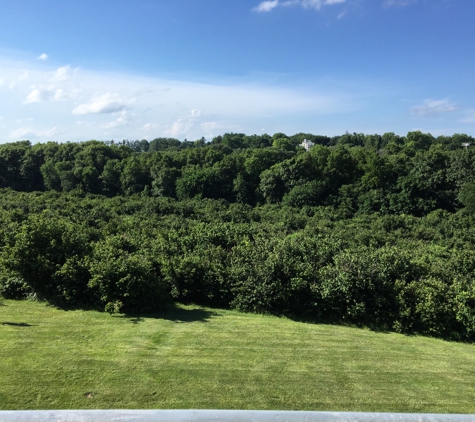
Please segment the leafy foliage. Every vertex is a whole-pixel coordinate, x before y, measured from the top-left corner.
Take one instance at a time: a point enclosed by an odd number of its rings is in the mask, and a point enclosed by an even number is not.
[[[33,145],[27,141],[0,145],[0,283],[2,296],[20,298],[33,295],[64,307],[95,307],[112,313],[160,311],[170,300],[324,321],[346,323],[461,340],[475,340],[475,268],[473,214],[475,207],[475,153],[460,144],[473,140],[465,134],[436,138],[420,132],[410,132],[407,136],[350,134],[332,138],[306,134],[245,135],[228,133],[207,144],[204,139],[189,143],[163,137],[151,141],[97,142]],[[308,152],[298,146],[306,138],[317,144]]]

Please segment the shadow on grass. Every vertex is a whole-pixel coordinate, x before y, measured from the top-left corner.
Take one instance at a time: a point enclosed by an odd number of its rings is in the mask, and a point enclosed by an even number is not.
[[[126,318],[135,325],[145,321],[144,318],[148,318],[168,320],[177,323],[206,322],[213,316],[218,314],[217,313],[209,310],[200,308],[196,309],[187,309],[181,308],[175,305],[171,305],[165,310],[160,312],[154,313],[138,314],[130,313],[120,316],[122,318]]]
[[[411,331],[397,331],[386,324],[387,325],[381,324],[361,323],[359,324],[336,319],[308,316],[295,316],[291,315],[287,317],[293,321],[302,323],[323,325],[353,328],[365,330],[380,334],[396,334],[408,337],[414,337],[419,336],[429,338],[434,338],[446,341],[469,344],[475,344],[475,338],[468,338],[466,339],[455,336],[450,333],[448,335],[440,334],[432,334],[422,331],[413,330]]]
[[[31,327],[36,326],[31,324],[26,323],[22,323],[6,322],[2,322],[2,325],[17,327]]]
[[[330,318],[310,316],[301,316],[289,315],[288,318],[296,322],[307,323],[307,324],[326,325],[351,328],[366,329],[377,333],[386,334],[395,333],[395,331],[389,329],[385,326],[381,326],[376,324],[359,324],[334,318]]]

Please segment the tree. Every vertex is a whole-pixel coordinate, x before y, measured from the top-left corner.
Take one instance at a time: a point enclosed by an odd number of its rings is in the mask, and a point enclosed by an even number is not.
[[[292,143],[290,139],[286,138],[278,138],[273,141],[273,142],[272,146],[275,148],[286,151],[295,151],[295,147]]]
[[[89,252],[89,233],[82,227],[47,213],[33,216],[23,223],[19,231],[15,233],[9,233],[3,253],[3,262],[7,269],[19,275],[24,282],[39,296],[58,305],[77,305],[90,303],[91,296],[87,292],[87,284],[89,275],[85,261],[86,256]]]
[[[178,140],[174,138],[157,138],[153,140],[152,140],[149,145],[149,151],[161,151],[166,150],[170,148],[179,148],[181,144],[182,143]]]
[[[121,190],[121,176],[123,167],[121,161],[117,159],[109,159],[105,164],[102,172],[99,177],[101,186],[101,192],[107,195],[112,196],[119,194]]]
[[[74,175],[78,180],[82,188],[86,192],[97,193],[101,193],[102,188],[101,179],[104,180],[102,177],[105,167],[110,160],[117,160],[121,158],[119,151],[111,146],[105,145],[104,143],[96,141],[89,141],[89,142],[82,144],[82,150],[77,153],[75,157],[74,168]]]
[[[475,182],[468,182],[464,184],[460,190],[459,195],[459,199],[466,208],[466,209],[470,214],[474,214],[475,212]]]
[[[151,181],[150,169],[146,160],[146,156],[138,155],[135,154],[126,159],[124,165],[122,173],[120,177],[123,192],[128,195],[142,192],[146,187],[150,187]]]
[[[419,150],[419,149],[428,150],[433,143],[435,142],[435,138],[429,133],[425,134],[420,131],[415,131],[407,133],[405,147],[410,149]]]
[[[115,235],[95,244],[92,255],[88,262],[91,278],[88,285],[101,305],[107,309],[117,303],[126,312],[155,312],[161,310],[169,300],[165,285],[160,276],[160,272],[149,256],[132,241],[125,236]]]

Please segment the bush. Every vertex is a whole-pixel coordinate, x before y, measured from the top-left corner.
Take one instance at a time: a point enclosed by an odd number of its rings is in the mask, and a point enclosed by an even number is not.
[[[464,337],[463,332],[465,331],[462,323],[457,320],[457,314],[455,311],[455,292],[451,287],[440,280],[430,276],[419,280],[413,281],[401,287],[398,297],[399,314],[394,324],[394,328],[400,332],[424,334],[451,339],[460,339]]]
[[[46,213],[38,215],[30,216],[21,226],[17,232],[6,234],[6,244],[3,250],[2,257],[7,274],[11,274],[19,280],[23,281],[29,289],[40,297],[59,305],[72,305],[76,306],[89,303],[90,299],[87,289],[87,284],[89,276],[84,259],[89,251],[89,235],[83,227]],[[18,280],[10,285],[18,285]]]
[[[121,303],[120,308],[125,312],[154,312],[162,309],[169,299],[165,285],[161,278],[158,270],[150,258],[141,250],[124,236],[116,235],[96,243],[91,257],[88,261],[91,277],[88,286],[94,293],[97,302],[108,311],[118,308],[113,304]]]
[[[320,275],[320,283],[314,286],[314,290],[321,298],[326,317],[332,320],[343,320],[358,324],[363,324],[376,327],[390,329],[399,312],[398,308],[396,284],[399,280],[403,285],[407,281],[418,277],[418,267],[411,262],[409,253],[394,247],[384,247],[379,249],[363,248],[347,250],[339,254],[334,258],[334,262],[321,270]]]
[[[22,278],[17,275],[13,273],[6,273],[0,275],[0,295],[6,299],[23,299],[33,292],[32,291]]]

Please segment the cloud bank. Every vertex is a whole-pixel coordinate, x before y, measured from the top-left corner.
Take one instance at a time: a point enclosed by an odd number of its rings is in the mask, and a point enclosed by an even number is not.
[[[345,112],[356,106],[351,94],[330,88],[326,82],[312,89],[305,88],[276,86],[264,80],[254,81],[248,79],[236,82],[214,80],[208,83],[107,72],[94,71],[66,66],[55,67],[35,64],[36,60],[29,63],[8,61],[0,57],[0,94],[4,100],[0,105],[0,134],[3,139],[13,140],[30,139],[41,141],[77,141],[89,139],[151,139],[162,136],[169,136],[194,140],[204,136],[208,139],[228,131],[254,133],[259,133],[262,127],[273,128],[277,131],[288,130],[289,122],[305,117],[312,118]]]

